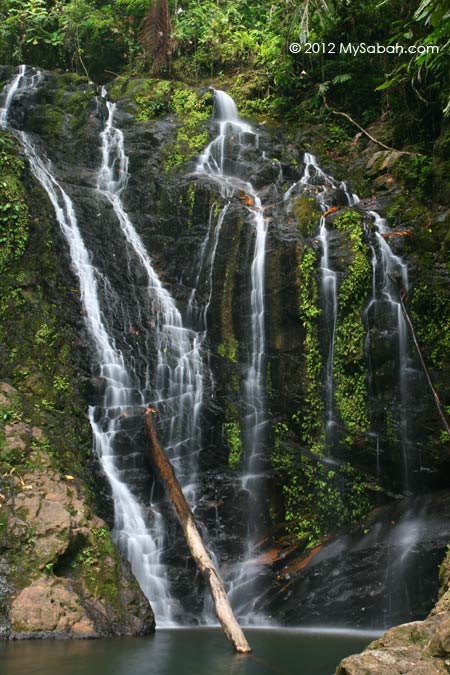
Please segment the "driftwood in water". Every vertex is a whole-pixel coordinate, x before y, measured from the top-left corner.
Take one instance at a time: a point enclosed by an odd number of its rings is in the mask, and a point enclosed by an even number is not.
[[[410,315],[407,309],[405,302],[407,299],[407,292],[401,283],[401,276],[397,274],[392,276],[397,285],[399,292],[399,297],[403,314],[408,325],[423,369],[426,379],[432,393],[439,415],[448,434],[450,435],[450,427],[448,422],[442,405],[438,395],[434,387],[421,350]]]
[[[232,643],[237,653],[249,653],[251,649],[239,624],[234,615],[226,593],[219,575],[200,535],[192,513],[171,465],[158,441],[153,418],[153,409],[148,409],[145,415],[145,425],[150,441],[151,459],[160,476],[169,497],[174,507],[183,530],[191,553],[196,563],[209,585],[217,616],[227,637]]]

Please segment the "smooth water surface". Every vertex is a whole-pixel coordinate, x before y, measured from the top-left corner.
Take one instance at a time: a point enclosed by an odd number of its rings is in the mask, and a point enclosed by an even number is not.
[[[362,632],[335,633],[331,632],[320,633],[297,630],[269,630],[247,629],[246,633],[253,650],[251,655],[236,655],[219,629],[179,629],[175,630],[158,630],[154,636],[142,638],[84,641],[27,641],[0,644],[0,672],[4,675],[97,675],[212,675],[262,675],[273,673],[280,675],[332,675],[339,661],[346,656],[362,650],[375,636]]]

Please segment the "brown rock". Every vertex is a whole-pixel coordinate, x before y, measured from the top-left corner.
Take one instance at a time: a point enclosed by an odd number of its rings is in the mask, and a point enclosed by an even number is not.
[[[30,434],[28,426],[22,422],[16,422],[12,424],[6,424],[3,430],[6,442],[6,450],[16,449],[21,451],[25,450],[28,444]]]
[[[366,170],[370,173],[377,173],[390,170],[399,161],[408,155],[408,153],[394,150],[390,150],[386,151],[378,151],[371,156],[366,165]]]
[[[450,616],[446,614],[432,616],[422,622],[413,622],[395,627],[386,632],[383,636],[369,645],[366,651],[361,654],[351,656],[343,660],[336,671],[336,675],[447,675],[450,671],[445,658],[450,648]]]
[[[25,512],[26,521],[30,526],[34,525],[40,507],[41,501],[39,495],[31,491],[29,492],[22,492],[17,495],[16,496],[13,501],[14,509],[16,511],[20,510]]]
[[[407,646],[410,650],[413,646],[417,652],[417,660],[420,656],[421,651],[429,640],[433,637],[436,629],[436,621],[414,621],[391,628],[382,636],[367,648],[370,649],[382,647],[392,649],[401,649]]]
[[[415,662],[404,658],[398,658],[398,656],[383,650],[371,650],[360,654],[351,656],[343,660],[336,671],[336,675],[399,675],[408,672],[415,664]]]
[[[69,483],[57,472],[50,467],[51,458],[39,450],[37,457],[39,466],[20,475],[11,475],[10,482],[14,487],[4,505],[8,512],[8,530],[17,541],[28,542],[27,554],[22,545],[24,560],[19,581],[27,586],[14,598],[14,587],[8,599],[11,625],[10,639],[57,637],[61,638],[87,638],[118,635],[141,635],[150,633],[154,628],[154,619],[150,606],[132,577],[128,567],[122,564],[109,549],[102,550],[103,540],[97,539],[96,530],[108,527],[103,520],[92,515],[83,497],[83,489],[78,481]],[[81,560],[73,558],[84,547],[90,558],[90,579],[86,580],[86,569]],[[59,576],[38,576],[46,565],[59,565]],[[92,577],[101,576],[103,583],[96,584]],[[63,555],[71,551],[67,559]]]
[[[391,174],[385,174],[376,178],[373,183],[374,188],[378,190],[387,190],[391,189],[396,186],[396,182],[394,178]]]
[[[35,545],[37,554],[44,558],[53,559],[63,553],[67,548],[70,539],[69,534],[71,523],[71,516],[64,506],[58,502],[44,500],[41,505],[35,526],[37,536]]]
[[[439,614],[445,612],[450,612],[450,590],[446,590],[446,591],[439,599],[437,603],[433,609],[430,615]]]
[[[427,653],[433,656],[444,657],[450,654],[450,615],[445,614],[431,639],[427,648]]]
[[[78,622],[73,625],[71,629],[71,636],[78,638],[89,638],[96,637],[96,633],[94,624],[91,620],[87,618],[83,618]]]
[[[436,661],[426,660],[427,661],[422,661],[416,665],[409,671],[407,675],[448,675],[449,671],[446,665],[441,662]]]
[[[31,430],[31,434],[32,438],[40,441],[44,439],[45,437],[43,431],[38,427],[32,427]]]
[[[35,634],[49,634],[53,637],[62,637],[71,634],[75,637],[98,637],[93,624],[82,605],[79,597],[70,586],[68,580],[41,577],[31,585],[22,590],[20,594],[13,600],[10,612],[10,618],[12,633],[11,637],[20,639],[26,637],[31,637]]]
[[[9,384],[5,382],[0,382],[0,407],[4,408],[8,408],[11,404],[14,397],[18,395],[18,392]]]

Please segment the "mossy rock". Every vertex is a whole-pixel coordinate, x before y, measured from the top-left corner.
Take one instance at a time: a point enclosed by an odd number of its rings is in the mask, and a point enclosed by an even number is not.
[[[50,146],[54,146],[60,142],[63,137],[63,131],[65,119],[65,115],[63,109],[50,104],[43,104],[31,109],[29,121],[29,126],[32,131],[43,137]]]
[[[318,222],[320,218],[321,213],[317,205],[317,200],[311,197],[304,195],[300,195],[292,200],[291,210],[296,219],[299,230],[305,237],[312,236],[317,227]]]

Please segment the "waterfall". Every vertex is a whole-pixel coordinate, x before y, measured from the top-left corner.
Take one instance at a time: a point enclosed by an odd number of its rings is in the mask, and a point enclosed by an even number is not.
[[[73,203],[54,175],[51,164],[28,133],[12,129],[19,140],[28,159],[32,173],[45,190],[53,206],[58,223],[68,247],[72,269],[78,280],[85,323],[95,349],[101,377],[105,380],[105,392],[102,404],[89,409],[89,417],[93,432],[95,451],[111,487],[114,509],[115,523],[113,537],[130,562],[133,572],[146,596],[152,604],[159,625],[173,625],[172,602],[168,587],[166,570],[160,562],[164,538],[160,536],[164,531],[161,514],[156,508],[150,507],[150,513],[145,515],[138,501],[121,477],[121,472],[117,464],[114,450],[115,442],[123,423],[130,414],[142,412],[145,404],[141,388],[134,374],[127,369],[123,355],[108,332],[100,302],[99,286],[104,282],[91,261],[91,257],[85,245],[79,228]],[[125,225],[127,221],[126,214],[120,211],[120,200],[114,190],[115,183],[111,174],[108,181],[104,166],[108,152],[104,149],[102,167],[99,173],[99,184],[117,205]],[[9,92],[14,89],[14,95],[28,93],[33,90],[24,65],[12,82]],[[9,95],[1,113],[6,125],[9,109],[15,97]],[[106,137],[117,139],[107,126],[103,139],[103,149],[107,144]],[[34,86],[41,78],[38,70],[33,76]],[[128,234],[131,239],[134,233],[130,227]],[[153,522],[147,525],[147,516]],[[120,149],[120,143],[115,147]]]
[[[247,262],[248,300],[244,309],[243,338],[239,345],[239,374],[241,378],[242,410],[240,425],[243,449],[241,468],[234,482],[235,492],[249,496],[242,514],[247,534],[239,560],[223,567],[235,612],[244,623],[264,623],[267,619],[256,612],[262,595],[257,585],[262,566],[255,561],[266,477],[268,419],[265,386],[267,352],[266,335],[266,258],[269,221],[265,211],[264,194],[246,177],[248,149],[270,163],[261,148],[258,131],[240,118],[234,100],[223,91],[214,90],[214,118],[218,131],[199,158],[194,173],[216,183],[219,196],[211,208],[205,234],[199,250],[194,284],[189,298],[185,322],[175,302],[155,271],[154,263],[127,210],[127,190],[130,177],[124,132],[119,128],[116,104],[109,101],[104,87],[96,100],[103,125],[99,137],[99,162],[94,185],[100,211],[97,218],[111,212],[127,268],[135,270],[143,289],[131,289],[133,309],[126,308],[127,293],[102,271],[102,260],[96,265],[96,249],[89,245],[89,234],[72,200],[69,186],[60,182],[36,135],[9,127],[9,111],[17,99],[35,93],[43,76],[40,71],[21,66],[4,91],[0,113],[0,127],[10,129],[20,141],[34,176],[45,190],[53,206],[80,289],[83,317],[94,351],[94,361],[105,386],[103,401],[89,409],[95,452],[111,487],[115,519],[113,537],[118,547],[130,561],[133,572],[155,612],[159,627],[177,625],[180,610],[173,598],[167,561],[169,544],[164,504],[152,494],[147,505],[143,505],[132,489],[120,454],[124,433],[131,423],[142,426],[143,411],[150,405],[157,409],[161,440],[193,512],[199,505],[199,454],[202,449],[203,410],[208,391],[214,385],[207,352],[208,330],[211,326],[213,290],[217,286],[221,236],[235,207],[245,213],[252,238]],[[313,154],[305,152],[303,176],[284,193],[284,201],[303,191],[316,197],[322,213],[315,238],[320,251],[319,278],[323,316],[327,331],[324,346],[325,366],[323,376],[325,406],[326,452],[331,458],[338,441],[338,415],[335,400],[335,345],[339,316],[339,272],[333,268],[333,233],[323,214],[336,203],[352,206],[360,201],[345,185],[322,170]],[[385,235],[390,234],[385,222],[375,211],[367,211],[367,233],[372,265],[372,293],[364,314],[367,329],[366,353],[370,354],[370,333],[377,310],[388,313],[395,330],[401,422],[400,427],[404,491],[410,490],[411,429],[406,413],[411,364],[407,328],[398,299],[395,277],[408,289],[408,270],[403,260],[394,254]],[[138,304],[144,295],[151,314],[141,352],[137,354],[116,328],[130,325],[130,316],[146,311]],[[414,546],[412,517],[399,532],[402,561]],[[139,472],[143,460],[133,438],[126,436],[128,466]],[[377,442],[377,470],[380,474],[380,435],[370,430]],[[212,611],[206,606],[201,621],[211,622]]]
[[[371,294],[364,311],[364,321],[366,330],[365,351],[368,363],[369,385],[372,377],[372,367],[370,357],[371,330],[377,319],[385,326],[393,327],[396,341],[396,372],[399,394],[399,419],[403,493],[411,494],[412,463],[408,392],[412,374],[417,372],[413,370],[408,337],[408,329],[399,298],[399,288],[408,291],[408,268],[401,258],[393,252],[388,242],[391,231],[386,222],[376,211],[366,210],[366,214],[371,224],[366,223],[365,230],[371,255],[370,260],[372,269]],[[381,611],[384,618],[391,616],[401,607],[411,607],[405,577],[422,530],[426,527],[426,512],[428,501],[423,502],[418,501],[404,511],[393,528],[389,538],[389,554],[382,580],[386,593]],[[329,253],[330,233],[326,225],[324,216],[320,216],[318,239],[321,246],[320,275],[325,323],[328,329],[327,357],[324,376],[325,386],[325,410],[326,450],[329,454],[337,437],[332,433],[336,423],[334,413],[334,382],[333,375],[336,328],[339,320],[338,274],[331,266]],[[285,192],[284,199],[288,200],[294,193],[304,191],[306,186],[312,186],[320,208],[324,212],[333,205],[333,194],[340,190],[348,207],[360,202],[357,195],[350,193],[345,182],[339,182],[324,172],[317,164],[316,158],[309,153],[304,154],[304,175]],[[376,442],[376,473],[380,477],[382,451],[379,434],[372,429],[368,434]],[[341,577],[347,573],[343,569]]]
[[[265,306],[264,297],[265,275],[265,255],[268,221],[265,217],[260,197],[250,182],[228,172],[226,147],[229,142],[241,145],[246,135],[251,137],[256,147],[258,146],[258,136],[251,126],[239,119],[235,103],[231,97],[223,91],[214,90],[214,117],[219,120],[219,134],[207,147],[198,162],[196,172],[216,178],[219,182],[222,196],[231,196],[236,189],[248,195],[252,205],[247,207],[252,217],[255,233],[255,242],[250,274],[250,306],[251,310],[249,350],[250,357],[244,382],[245,400],[246,409],[244,441],[245,451],[245,472],[242,478],[244,486],[259,472],[265,426],[264,381],[265,335]],[[224,219],[226,206],[218,217],[218,225]],[[221,230],[216,228],[217,236]]]
[[[5,98],[3,106],[0,109],[0,128],[7,128],[10,108],[18,91],[22,92],[26,90],[31,92],[36,89],[43,76],[40,71],[33,69],[27,69],[27,65],[20,65],[17,72],[13,77],[10,83],[6,85],[2,93]]]
[[[249,495],[250,506],[247,515],[247,543],[243,561],[235,564],[229,575],[230,597],[236,612],[245,622],[262,620],[252,614],[252,594],[255,577],[255,569],[251,563],[259,516],[259,495],[262,482],[265,478],[263,469],[266,421],[264,389],[265,369],[265,260],[268,223],[259,194],[252,184],[240,176],[239,155],[237,160],[230,160],[230,148],[236,147],[240,150],[244,142],[251,143],[255,148],[259,148],[259,136],[250,125],[240,119],[233,99],[223,91],[214,90],[214,117],[218,122],[218,134],[208,145],[198,161],[196,169],[197,174],[209,176],[218,182],[221,196],[229,200],[237,191],[247,196],[250,205],[245,207],[250,214],[255,233],[253,253],[250,269],[250,314],[248,348],[249,355],[243,382],[243,399],[245,414],[242,420],[243,459],[239,484]],[[205,307],[205,322],[211,298],[213,267],[220,229],[228,208],[227,203],[219,214],[214,232],[210,258],[209,299]],[[202,249],[208,249],[206,243]],[[207,233],[208,241],[211,234]]]
[[[322,216],[320,220],[320,229],[318,239],[321,243],[322,247],[322,254],[320,262],[320,269],[322,290],[324,301],[324,315],[329,337],[327,358],[326,362],[325,385],[326,398],[325,403],[326,425],[325,424],[326,444],[327,449],[329,449],[334,439],[334,434],[336,426],[334,406],[334,360],[338,305],[337,278],[337,272],[331,268],[329,258],[329,237],[328,230],[326,226],[325,217]]]
[[[198,334],[184,327],[181,315],[168,291],[163,287],[153,267],[149,256],[123,205],[121,196],[124,192],[129,180],[128,159],[125,153],[123,132],[115,125],[114,119],[116,104],[106,101],[108,116],[101,137],[102,163],[98,173],[97,188],[111,203],[132,257],[145,271],[148,286],[147,290],[152,302],[155,321],[152,337],[156,346],[157,359],[154,384],[149,385],[154,397],[153,402],[168,430],[164,443],[164,447],[175,467],[178,479],[191,506],[195,506],[197,483],[197,460],[201,445],[201,429],[199,421],[203,399],[203,362],[201,352],[201,340]],[[104,89],[102,95],[107,96]]]
[[[410,490],[411,484],[409,422],[407,411],[408,407],[408,376],[411,368],[408,335],[408,328],[399,299],[398,279],[401,287],[408,291],[408,271],[407,267],[400,257],[394,254],[385,237],[390,231],[386,224],[386,220],[374,211],[369,211],[368,214],[373,220],[376,247],[372,245],[372,268],[373,272],[372,291],[372,296],[365,310],[366,322],[370,326],[371,317],[384,307],[387,307],[387,312],[394,327],[398,343],[398,376],[401,412],[400,427],[400,441],[402,457],[402,485],[405,492]],[[366,352],[370,347],[370,331],[367,332],[368,338],[366,345]]]
[[[153,267],[149,256],[123,205],[122,197],[129,180],[128,159],[125,153],[123,132],[115,125],[116,105],[105,100],[108,115],[101,136],[102,162],[98,172],[97,189],[111,204],[127,244],[130,264],[139,264],[145,272],[147,280],[147,292],[151,300],[154,320],[151,338],[156,348],[156,363],[153,369],[153,376],[145,387],[151,391],[151,403],[157,410],[164,430],[162,439],[164,448],[174,467],[178,479],[191,508],[195,511],[198,495],[198,456],[201,449],[201,430],[200,417],[203,400],[204,369],[201,351],[203,336],[184,327],[181,315],[168,291],[163,287]],[[166,537],[166,525],[159,510],[158,517],[153,519],[152,535],[162,551]],[[102,96],[106,98],[106,91],[102,89]]]
[[[325,399],[325,444],[327,453],[332,455],[333,447],[337,440],[337,424],[335,416],[334,395],[335,388],[334,377],[334,364],[336,331],[338,315],[338,273],[332,269],[330,261],[330,236],[325,217],[321,216],[319,224],[319,233],[317,238],[321,245],[320,272],[320,278],[323,302],[323,313],[328,337],[327,341],[326,362],[324,383]],[[288,200],[294,192],[305,190],[306,186],[314,186],[316,199],[322,212],[326,212],[332,205],[332,195],[337,191],[342,191],[346,204],[351,206],[359,202],[358,197],[348,191],[346,183],[337,181],[331,176],[327,174],[319,167],[316,157],[312,153],[304,152],[304,169],[303,176],[284,193],[284,201]]]
[[[370,359],[370,334],[372,317],[383,305],[386,307],[397,336],[398,381],[400,398],[400,441],[402,457],[402,485],[405,492],[409,491],[411,487],[410,465],[411,443],[409,434],[408,407],[408,379],[411,369],[407,326],[400,304],[396,279],[400,280],[401,286],[408,291],[408,272],[407,267],[400,257],[394,254],[386,239],[390,231],[384,219],[374,211],[367,211],[375,230],[373,243],[368,232],[371,253],[372,281],[371,297],[364,311],[366,330],[366,353],[369,363],[369,380],[371,376]],[[338,280],[336,271],[331,268],[329,257],[329,231],[322,215],[319,225],[319,233],[317,238],[321,245],[320,273],[325,321],[328,331],[328,343],[325,373],[325,410],[326,448],[329,453],[336,439],[335,433],[336,425],[334,410],[334,382],[333,373],[336,329],[338,317]],[[303,191],[307,185],[315,186],[317,200],[321,210],[325,211],[332,206],[332,200],[328,195],[329,190],[343,192],[347,205],[352,206],[359,203],[358,196],[349,192],[345,181],[338,182],[320,168],[314,155],[305,152],[304,157],[305,166],[303,176],[286,191],[283,199],[287,200],[298,190]],[[377,471],[380,472],[380,440],[378,434],[372,431],[368,434],[376,439]]]

